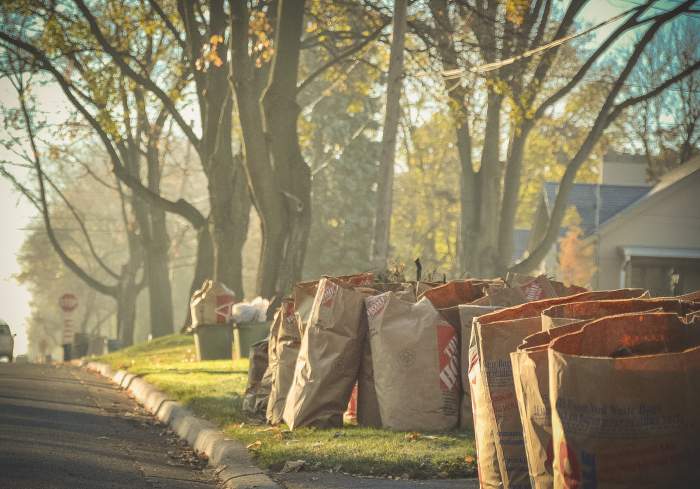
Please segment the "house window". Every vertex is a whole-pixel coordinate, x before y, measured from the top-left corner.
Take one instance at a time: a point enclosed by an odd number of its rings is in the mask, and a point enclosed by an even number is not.
[[[629,266],[626,276],[626,287],[643,288],[649,290],[652,296],[669,296],[686,294],[700,289],[700,259],[693,259],[632,257]]]

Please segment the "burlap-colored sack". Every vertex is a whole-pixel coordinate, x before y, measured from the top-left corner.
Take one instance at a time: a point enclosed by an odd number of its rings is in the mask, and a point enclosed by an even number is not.
[[[491,420],[487,407],[489,400],[485,387],[484,378],[481,371],[482,367],[479,357],[479,337],[477,329],[472,325],[469,341],[467,371],[470,394],[477,459],[477,466],[480,488],[485,489],[499,489],[503,488],[495,442],[494,424]]]
[[[595,319],[606,316],[659,309],[665,312],[672,312],[682,316],[689,314],[700,309],[700,303],[692,303],[670,298],[642,298],[638,299],[630,299],[580,302],[555,306],[542,311],[542,326],[544,330],[558,327],[569,322],[573,322],[583,319]]]
[[[296,312],[300,315],[302,324],[302,334],[305,326],[309,319],[314,299],[318,288],[319,280],[303,282],[295,284],[293,291],[293,297]],[[336,280],[340,280],[345,282],[352,286],[368,287],[373,283],[374,274],[370,272],[336,277]]]
[[[531,485],[533,489],[551,489],[553,484],[552,460],[551,413],[549,402],[549,388],[547,348],[553,338],[579,330],[588,321],[578,321],[564,326],[528,336],[518,348],[516,352],[510,354],[516,398],[522,427]]]
[[[313,304],[310,317],[302,338],[300,350],[295,368],[293,382],[286,399],[283,418],[291,429],[311,425],[319,427],[342,427],[343,417],[359,370],[365,333],[361,326],[362,303],[367,292],[359,291],[341,280],[326,277],[321,279]]]
[[[700,290],[696,291],[675,297],[674,298],[676,299],[685,301],[690,302],[700,302]]]
[[[624,299],[617,300],[577,302],[550,307],[542,312],[542,326],[544,331],[527,337],[511,356],[514,382],[523,432],[531,480],[536,489],[551,488],[553,483],[552,459],[551,412],[549,402],[549,381],[547,347],[554,338],[579,330],[590,321],[604,316],[635,312],[652,311],[665,311],[683,315],[693,308],[692,304],[670,299]]]
[[[372,355],[369,334],[366,334],[363,343],[363,350],[358,378],[357,417],[358,425],[368,427],[378,428],[382,426],[376,389],[374,379],[374,371],[372,361]],[[394,293],[398,296],[404,296],[406,293],[409,301],[411,297],[416,297],[412,287],[409,283],[409,288],[400,288]],[[362,329],[368,332],[368,324],[367,311],[365,302],[361,315]]]
[[[374,373],[372,361],[372,354],[369,336],[367,336],[364,342],[360,370],[358,376],[357,420],[359,426],[380,428],[382,425],[380,411],[374,379]]]
[[[269,396],[269,390],[262,386],[262,380],[267,369],[268,361],[268,340],[266,339],[251,346],[250,350],[249,361],[248,380],[244,396],[242,408],[245,413],[252,416],[261,416],[265,414]]]
[[[282,311],[280,306],[275,313],[268,337],[267,362],[267,367],[261,381],[260,387],[260,391],[263,392],[268,399],[264,413],[266,416],[267,410],[267,405],[269,405],[269,396],[277,369],[278,356],[277,353],[277,343],[276,338],[281,325],[282,317]]]
[[[486,280],[466,279],[464,280],[455,280],[433,288],[423,293],[419,299],[423,297],[427,298],[444,318],[459,332],[461,328],[461,323],[459,305],[471,303],[484,296],[486,290],[489,286],[499,283],[498,279],[492,281]]]
[[[674,313],[641,313],[606,317],[591,322],[577,332],[562,336],[552,341],[549,348],[550,401],[552,410],[554,488],[593,487],[600,489],[635,488],[700,488],[700,474],[697,457],[700,452],[700,417],[697,410],[700,397],[700,340],[697,327],[684,325]]]
[[[194,292],[190,301],[190,305],[192,320],[191,328],[195,328],[199,325],[203,325],[226,324],[231,316],[231,309],[235,302],[235,293],[227,288],[224,284],[210,280],[206,280],[203,284],[202,288]]]
[[[423,292],[418,298],[427,297],[436,309],[440,309],[452,307],[462,304],[470,303],[484,295],[486,289],[492,281],[469,279],[451,281]]]
[[[460,370],[461,388],[460,408],[459,425],[461,429],[474,429],[471,393],[469,377],[469,350],[472,328],[473,318],[495,311],[499,307],[491,306],[482,306],[468,304],[458,306],[460,322]]]
[[[430,282],[418,281],[413,283],[416,293],[416,297],[419,297],[427,291],[431,289],[439,286],[444,284],[441,282]]]
[[[310,315],[311,310],[318,286],[318,281],[313,281],[311,282],[303,282],[295,284],[293,291],[293,298],[296,312],[300,315],[302,333]]]
[[[550,281],[544,276],[530,278],[526,281],[507,287],[497,283],[491,284],[487,287],[484,296],[474,301],[473,304],[478,305],[485,305],[511,307],[531,301],[539,300],[558,296]]]
[[[540,299],[545,298],[545,296],[556,297],[560,297],[577,294],[588,291],[588,289],[573,284],[568,286],[561,282],[553,280],[542,275],[536,277],[518,274],[509,272],[506,278],[506,282],[508,286],[513,288],[526,286],[532,283],[543,284],[548,292],[542,295]]]
[[[457,330],[443,319],[428,299],[424,298],[415,303],[399,300],[392,291],[383,294],[367,297],[366,304],[375,383],[382,425],[388,429],[411,431],[442,431],[454,428],[458,421],[459,384]]]
[[[281,306],[281,318],[279,328],[275,339],[276,343],[276,360],[272,380],[270,395],[266,413],[267,421],[271,424],[275,425],[281,422],[287,395],[292,384],[293,380],[296,362],[299,353],[301,341],[301,320],[299,314],[295,311],[293,299],[284,299]]]
[[[377,428],[382,426],[374,378],[374,372],[372,362],[372,352],[368,334],[364,342],[362,359],[358,376],[357,415],[358,425]],[[372,284],[374,291],[369,295],[376,295],[389,291],[393,292],[396,298],[409,302],[416,302],[415,283],[400,283]],[[362,313],[363,329],[368,330],[366,306]]]
[[[473,354],[470,342],[470,371],[478,361],[486,399],[472,397],[475,404],[475,432],[483,435],[479,445],[495,445],[501,482],[506,489],[530,483],[522,430],[513,380],[510,353],[514,351],[525,337],[541,330],[541,312],[549,307],[570,302],[637,297],[645,292],[640,289],[623,289],[621,290],[586,292],[570,296],[546,299],[527,303],[480,316],[474,323],[472,334],[477,349]],[[489,480],[499,480],[493,473],[486,473]],[[486,468],[493,466],[494,461],[483,461]],[[495,450],[483,447],[487,454],[492,454]],[[469,384],[474,389],[474,382]],[[487,426],[479,425],[486,422]]]

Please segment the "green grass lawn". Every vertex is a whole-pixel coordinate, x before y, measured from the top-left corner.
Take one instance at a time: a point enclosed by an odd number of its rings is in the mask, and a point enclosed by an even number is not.
[[[172,335],[110,354],[96,359],[110,364],[113,369],[124,369],[141,376],[192,410],[195,414],[219,424],[227,436],[240,440],[248,446],[260,466],[278,471],[288,460],[305,460],[308,467],[319,469],[332,469],[355,474],[405,476],[416,478],[447,477],[475,476],[475,453],[472,432],[459,432],[420,434],[365,428],[347,425],[341,430],[301,429],[290,432],[285,426],[273,427],[257,424],[242,412],[242,401],[247,379],[248,360],[233,361],[228,360],[195,362],[194,344],[192,336]]]

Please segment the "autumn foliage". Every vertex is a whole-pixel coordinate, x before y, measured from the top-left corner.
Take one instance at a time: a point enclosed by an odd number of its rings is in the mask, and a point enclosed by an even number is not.
[[[594,244],[583,241],[582,230],[578,225],[573,224],[569,226],[565,235],[559,239],[559,277],[566,285],[576,284],[584,286],[589,286],[593,275],[596,270],[594,259]]]

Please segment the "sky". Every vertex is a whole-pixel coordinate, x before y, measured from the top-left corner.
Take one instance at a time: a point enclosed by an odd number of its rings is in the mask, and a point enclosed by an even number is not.
[[[15,189],[10,181],[0,176],[0,211],[2,230],[0,244],[0,317],[8,323],[13,333],[17,334],[15,341],[15,355],[27,353],[26,321],[30,315],[29,302],[31,297],[28,290],[17,282],[14,277],[20,270],[17,261],[17,255],[24,240],[26,231],[32,219],[37,216],[37,210]],[[44,107],[52,107],[56,109],[55,114],[56,120],[63,120],[68,107],[61,94],[53,86],[37,89],[36,94]],[[6,80],[0,80],[0,104],[4,107],[17,107],[16,92]],[[8,153],[6,149],[0,146],[0,161],[17,161],[16,157]]]
[[[25,230],[37,212],[26,200],[13,189],[10,182],[0,177],[0,212],[2,227],[2,238],[0,242],[0,317],[8,322],[13,332],[17,333],[15,352],[19,354],[25,353],[27,349],[25,322],[29,314],[30,293],[12,277],[19,272],[16,257],[25,236]],[[597,24],[618,14],[638,4],[639,0],[591,0],[584,11],[582,17],[592,24]],[[53,107],[58,118],[63,118],[69,109],[64,99],[56,87],[45,87],[39,97],[44,107]],[[0,102],[3,106],[16,105],[15,95],[7,82],[0,80]],[[593,42],[598,41],[611,32],[621,21],[603,27],[591,36]],[[674,0],[660,1],[658,5],[666,9],[677,4]],[[7,155],[1,153],[5,151],[0,147],[0,160],[5,160]]]
[[[22,354],[27,352],[27,342],[25,320],[29,314],[29,305],[30,295],[28,291],[14,280],[13,275],[19,272],[19,267],[16,261],[16,256],[24,239],[24,233],[23,228],[27,227],[29,221],[36,211],[33,207],[27,204],[25,200],[16,193],[9,182],[4,179],[0,179],[0,213],[2,217],[2,238],[0,242],[0,311],[0,317],[8,322],[13,333],[17,333],[15,340],[15,354]]]

